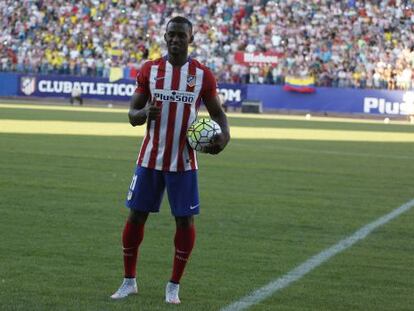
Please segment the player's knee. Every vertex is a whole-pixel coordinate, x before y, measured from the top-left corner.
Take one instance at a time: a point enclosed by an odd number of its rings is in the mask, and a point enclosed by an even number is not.
[[[136,211],[132,209],[131,208],[128,218],[128,222],[129,222],[137,224],[145,224],[146,221],[148,217],[148,213],[146,212]]]
[[[179,227],[190,227],[194,222],[194,217],[192,216],[186,216],[184,217],[175,217],[176,222],[176,226]]]

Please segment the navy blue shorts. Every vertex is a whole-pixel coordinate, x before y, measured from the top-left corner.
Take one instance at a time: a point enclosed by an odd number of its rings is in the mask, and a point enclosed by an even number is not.
[[[166,172],[148,168],[137,166],[129,188],[126,203],[126,207],[135,210],[145,212],[159,212],[161,203],[165,189],[166,187],[172,215],[179,217],[188,216],[199,214],[199,197],[198,190],[197,171],[193,170],[181,172]]]

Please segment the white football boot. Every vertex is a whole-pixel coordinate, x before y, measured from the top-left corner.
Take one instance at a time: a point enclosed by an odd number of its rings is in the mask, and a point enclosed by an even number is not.
[[[137,285],[136,280],[135,278],[124,278],[124,280],[122,284],[118,290],[112,295],[111,296],[112,299],[121,299],[126,297],[132,294],[136,294],[138,293],[138,289]]]
[[[167,303],[176,304],[180,304],[181,302],[178,296],[179,292],[179,284],[171,283],[173,282],[168,282],[166,286],[165,295],[165,299]]]

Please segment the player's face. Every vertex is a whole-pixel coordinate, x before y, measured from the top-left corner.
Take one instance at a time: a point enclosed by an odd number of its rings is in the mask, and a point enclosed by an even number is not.
[[[168,25],[165,37],[169,54],[177,55],[184,54],[186,55],[188,50],[188,46],[192,41],[192,36],[191,31],[189,25],[182,23],[173,23],[173,22]]]

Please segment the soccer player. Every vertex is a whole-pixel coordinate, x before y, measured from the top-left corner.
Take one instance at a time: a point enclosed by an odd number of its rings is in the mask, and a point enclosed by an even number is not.
[[[175,217],[176,229],[174,241],[175,247],[172,273],[165,290],[166,303],[179,304],[179,284],[194,245],[195,237],[194,215],[198,214],[200,208],[197,177],[197,159],[195,151],[188,146],[186,139],[186,131],[196,118],[201,102],[203,102],[211,118],[221,126],[222,133],[214,136],[212,144],[203,151],[216,155],[224,149],[230,138],[226,115],[223,110],[216,89],[216,81],[210,70],[196,60],[188,57],[188,45],[193,42],[192,24],[187,18],[176,16],[168,22],[164,36],[168,51],[167,55],[159,59],[146,62],[142,67],[137,77],[137,88],[131,100],[129,119],[132,126],[146,124],[146,133],[138,156],[136,169],[128,193],[126,205],[130,210],[122,235],[124,263],[124,280],[121,286],[110,298],[119,299],[138,292],[136,280],[136,268],[138,249],[144,237],[144,226],[150,212],[158,212],[163,194],[166,187],[172,215]]]

